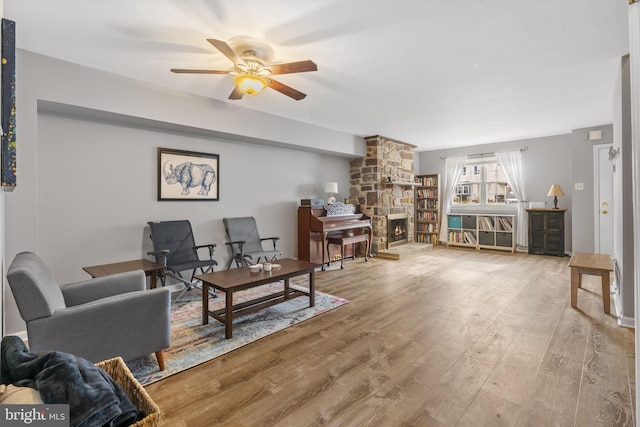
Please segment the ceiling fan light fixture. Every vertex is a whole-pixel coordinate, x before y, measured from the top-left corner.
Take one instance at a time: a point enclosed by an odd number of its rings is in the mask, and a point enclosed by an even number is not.
[[[250,74],[244,73],[238,75],[233,78],[236,85],[243,93],[250,96],[254,96],[258,94],[267,86],[267,80],[260,76],[255,74]]]
[[[234,64],[233,70],[180,69],[172,67],[171,72],[178,73],[211,74],[233,75],[235,87],[227,99],[239,100],[245,95],[254,96],[260,93],[266,86],[297,101],[304,99],[307,95],[272,78],[271,75],[292,74],[313,71],[317,71],[317,65],[311,60],[274,64],[269,65],[265,63],[267,55],[263,55],[260,51],[243,46],[242,55],[224,41],[215,39],[206,40]]]

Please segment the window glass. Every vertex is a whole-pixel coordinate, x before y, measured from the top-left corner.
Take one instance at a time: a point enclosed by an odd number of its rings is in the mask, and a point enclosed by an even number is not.
[[[483,159],[481,163],[477,163],[469,162],[464,168],[456,189],[456,193],[452,202],[457,205],[491,206],[512,204],[517,202],[516,198],[507,183],[505,175],[500,164],[495,160],[489,160]]]

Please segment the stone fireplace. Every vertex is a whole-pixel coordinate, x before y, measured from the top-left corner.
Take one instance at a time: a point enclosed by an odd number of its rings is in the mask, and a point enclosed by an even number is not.
[[[381,136],[365,137],[366,149],[366,158],[355,159],[350,162],[350,202],[359,206],[361,212],[371,217],[373,229],[372,246],[372,253],[377,254],[379,250],[388,249],[392,245],[414,242],[414,150],[416,146]],[[401,239],[401,242],[390,242],[389,233],[389,215],[395,217],[402,216],[406,218],[406,239]]]

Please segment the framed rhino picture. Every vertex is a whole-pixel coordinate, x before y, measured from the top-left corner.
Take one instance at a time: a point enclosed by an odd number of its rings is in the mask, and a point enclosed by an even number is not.
[[[164,148],[158,148],[158,201],[219,201],[219,155],[213,154],[187,151]]]

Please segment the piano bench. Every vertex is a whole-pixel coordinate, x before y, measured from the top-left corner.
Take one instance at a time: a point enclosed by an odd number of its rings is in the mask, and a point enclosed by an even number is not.
[[[370,238],[368,233],[364,233],[360,234],[351,234],[329,235],[327,238],[327,253],[329,253],[329,244],[339,245],[341,248],[341,257],[340,261],[341,263],[340,268],[343,269],[344,268],[343,263],[345,251],[345,246],[350,245],[354,245],[357,243],[364,242],[366,243],[365,256],[365,261],[368,261],[368,259],[370,248]],[[356,255],[355,247],[353,247],[353,257],[355,260],[355,253]],[[329,266],[331,263],[331,259],[329,259],[328,264]]]

